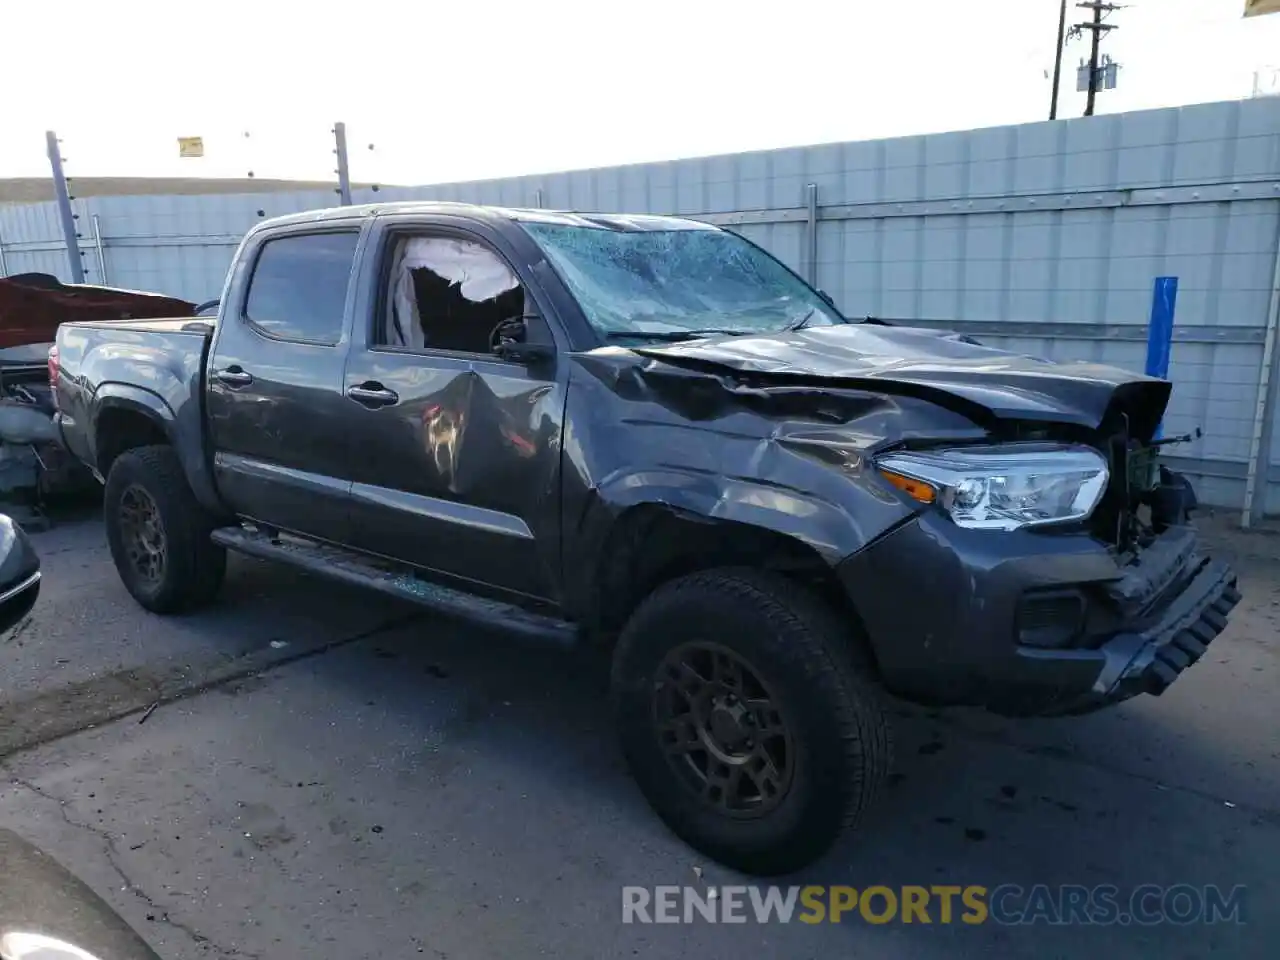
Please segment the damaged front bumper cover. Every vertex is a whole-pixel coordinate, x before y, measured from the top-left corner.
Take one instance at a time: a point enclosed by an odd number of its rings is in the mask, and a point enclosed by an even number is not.
[[[925,513],[846,560],[838,571],[874,650],[884,683],[890,691],[912,701],[941,705],[975,705],[1010,716],[1044,716],[1086,713],[1143,693],[1159,695],[1196,661],[1226,626],[1228,614],[1240,599],[1236,576],[1226,563],[1204,556],[1193,528],[1172,528],[1127,563],[1085,533],[1069,535],[1017,531],[992,537],[985,531],[965,531],[943,519]],[[1042,643],[1045,622],[1055,616],[1068,622],[1052,643]],[[922,583],[929,589],[929,603],[918,602]]]
[[[1118,634],[1095,651],[1079,651],[1100,664],[1097,677],[1089,691],[1046,705],[1041,715],[1059,715],[1089,712],[1143,693],[1159,696],[1189,667],[1201,659],[1210,644],[1226,627],[1228,615],[1241,599],[1235,574],[1225,562],[1199,558],[1196,570],[1154,623],[1144,629]],[[1022,655],[1043,653],[1022,650]]]

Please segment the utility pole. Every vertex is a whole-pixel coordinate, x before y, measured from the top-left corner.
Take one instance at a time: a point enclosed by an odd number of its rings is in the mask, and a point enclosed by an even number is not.
[[[62,227],[72,282],[78,284],[84,284],[84,270],[75,221],[77,217],[73,211],[58,140],[55,131],[46,131],[47,156],[50,162],[56,200]]]
[[[1057,34],[1057,41],[1053,73],[1051,100],[1049,115],[1049,120],[1056,120],[1062,61],[1065,39],[1067,0],[1061,0]]]
[[[335,171],[338,175],[339,185],[336,192],[340,195],[340,205],[351,205],[352,201],[349,173],[349,169],[346,134],[344,122],[335,122],[332,132],[335,138],[335,147],[334,152],[337,157],[337,167]]]
[[[1079,8],[1092,10],[1092,21],[1074,25],[1073,33],[1078,34],[1085,30],[1091,31],[1091,47],[1085,116],[1092,116],[1094,112],[1096,94],[1099,87],[1099,48],[1102,35],[1116,29],[1115,25],[1102,22],[1104,15],[1120,9],[1120,6],[1099,0],[1088,0],[1075,4]]]

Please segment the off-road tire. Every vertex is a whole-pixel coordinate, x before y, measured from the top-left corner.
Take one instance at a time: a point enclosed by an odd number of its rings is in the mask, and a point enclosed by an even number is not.
[[[212,602],[224,580],[227,552],[210,541],[210,533],[216,524],[210,514],[199,504],[191,490],[175,451],[169,446],[153,445],[128,449],[113,462],[106,481],[103,508],[108,541],[115,565],[127,590],[141,606],[153,612],[165,614],[191,611]],[[158,576],[150,580],[139,573],[130,557],[122,515],[122,500],[132,488],[138,488],[153,502],[164,544],[165,560]]]
[[[624,753],[642,793],[667,825],[688,844],[723,864],[757,876],[795,872],[818,858],[864,814],[887,778],[892,759],[891,732],[882,697],[857,631],[811,591],[781,575],[750,569],[718,569],[685,576],[659,588],[639,606],[623,630],[613,656],[611,682],[615,720]],[[742,658],[772,691],[788,720],[795,764],[787,790],[775,808],[755,819],[738,819],[708,804],[677,773],[660,742],[655,692],[665,656],[687,643],[711,642]]]

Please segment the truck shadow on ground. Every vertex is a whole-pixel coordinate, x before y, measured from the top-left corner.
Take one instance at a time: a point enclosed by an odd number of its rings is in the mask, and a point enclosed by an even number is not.
[[[160,620],[126,605],[111,608],[112,633],[141,637],[180,658],[210,661],[282,643],[282,658],[301,661],[288,670],[256,671],[215,687],[221,697],[285,687],[287,677],[306,670],[321,686],[306,686],[317,720],[346,728],[347,761],[388,771],[399,802],[432,809],[431,791],[450,794],[455,800],[433,808],[481,854],[501,863],[514,828],[494,831],[486,816],[514,817],[536,830],[579,825],[583,816],[627,840],[605,855],[571,838],[531,840],[532,850],[556,851],[557,869],[589,873],[610,905],[622,884],[692,882],[691,864],[702,864],[704,884],[742,883],[746,879],[715,866],[670,836],[640,797],[615,744],[607,696],[607,659],[600,654],[559,652],[269,564],[235,559],[220,603],[196,615]],[[1261,899],[1274,885],[1272,865],[1280,854],[1280,819],[1262,803],[1228,805],[1237,775],[1223,759],[1223,743],[1195,735],[1196,698],[1175,691],[1155,711],[1124,706],[1092,717],[1057,721],[1009,721],[968,711],[931,711],[894,705],[898,763],[882,800],[833,853],[783,884],[930,885],[1211,883],[1248,885]],[[1118,931],[1135,951],[1167,948],[1180,956],[1219,948],[1241,957],[1237,929],[1168,926]],[[318,756],[271,756],[280,767],[324,766],[326,740],[318,739]],[[1034,955],[1058,955],[1057,931],[1035,928]],[[1002,945],[1009,928],[984,928],[968,945]],[[90,587],[119,601],[124,590],[112,576]],[[56,618],[73,597],[54,594],[41,616]],[[954,957],[949,941],[929,940],[923,954]],[[899,927],[896,934],[923,946],[929,929]],[[511,802],[510,792],[538,798],[539,808]],[[547,803],[577,812],[558,821]],[[366,728],[387,732],[387,743],[364,735]],[[151,724],[173,723],[163,708]],[[1073,940],[1072,955],[1091,952]]]
[[[1113,713],[1089,719],[1089,734],[1073,744],[1063,722],[1003,720],[966,711],[930,711],[895,704],[897,763],[883,798],[854,832],[823,860],[782,884],[918,885],[1113,884],[1127,890],[1144,883],[1246,884],[1260,892],[1271,885],[1269,859],[1280,853],[1280,822],[1271,811],[1231,807],[1202,791],[1162,783],[1107,751],[1108,740],[1122,737],[1131,752],[1168,750],[1171,718]],[[645,845],[670,843],[689,863],[706,862],[667,835],[631,781],[613,739],[607,692],[607,664],[603,656],[567,654],[527,646],[508,637],[426,616],[415,627],[362,643],[349,652],[365,658],[360,669],[321,658],[315,666],[345,697],[397,714],[396,724],[418,724],[419,700],[449,688],[459,704],[445,725],[443,742],[432,761],[442,782],[461,759],[495,765],[512,783],[541,784],[541,793],[563,796],[566,803],[598,809]],[[1240,929],[1166,927],[1129,929],[1125,938],[1144,945],[1235,949]],[[1212,750],[1183,747],[1176,764],[1189,771],[1214,769],[1219,759]],[[705,883],[746,882],[730,871],[707,865]],[[625,865],[614,865],[618,883],[647,881],[627,878]],[[997,941],[1009,928],[990,933]]]
[[[378,632],[381,626],[411,619],[424,627],[371,640],[385,666],[401,660],[426,683],[462,687],[468,712],[458,725],[500,722],[523,709],[531,726],[585,747],[581,730],[598,732],[590,752],[611,766],[622,769],[612,738],[607,701],[607,658],[595,652],[565,653],[532,646],[507,635],[442,618],[418,608],[269,563],[233,558],[220,603],[198,614],[159,621],[134,606],[114,577],[98,580],[88,590],[121,595],[112,607],[110,632],[128,633],[147,656],[181,664],[226,660],[278,645],[282,661]],[[1203,799],[1236,802],[1275,817],[1257,786],[1225,759],[1221,745],[1197,734],[1190,714],[1198,705],[1183,681],[1161,700],[1158,712],[1126,705],[1090,717],[1048,721],[1005,720],[973,711],[930,711],[894,704],[898,764],[890,783],[890,806],[919,804],[926,795],[935,811],[918,810],[931,830],[950,826],[972,846],[990,841],[998,831],[988,817],[967,819],[948,807],[969,794],[975,772],[955,765],[970,754],[1030,763],[1033,772],[1114,777],[1131,789],[1181,788]],[[99,533],[87,538],[70,529],[67,545],[55,533],[40,537],[41,550],[49,549],[50,587],[34,614],[41,620],[68,620],[66,607],[83,602],[82,588],[57,586],[76,574],[63,568],[73,556],[95,566],[109,559]],[[1079,813],[1085,804],[1036,785],[998,776],[998,763],[984,794],[983,813],[1009,814],[1039,803],[1054,817]],[[1225,669],[1208,657],[1195,673]],[[1255,597],[1263,584],[1247,584]]]
[[[320,682],[302,687],[315,702],[282,706],[346,730],[337,747],[319,736],[310,755],[259,754],[255,762],[333,777],[371,763],[390,773],[391,803],[427,808],[480,853],[500,863],[523,830],[550,831],[529,841],[531,854],[586,877],[611,908],[622,884],[690,882],[692,864],[701,864],[706,884],[742,883],[746,879],[708,863],[669,834],[641,798],[615,745],[607,695],[607,658],[599,654],[559,652],[271,564],[234,558],[220,602],[196,615],[157,619],[131,603],[111,568],[100,526],[68,524],[38,537],[49,580],[28,631],[3,647],[17,677],[64,658],[49,681],[75,670],[102,697],[65,697],[65,689],[49,688],[50,708],[71,732],[119,715],[122,695],[145,709],[151,690],[117,690],[106,683],[126,668],[144,686],[155,672],[179,668],[197,678],[206,666],[267,653],[295,665],[274,671],[272,661],[215,686],[217,697],[285,688],[302,671]],[[1280,857],[1280,816],[1274,808],[1274,753],[1256,756],[1258,706],[1275,681],[1272,563],[1265,575],[1249,567],[1243,603],[1218,658],[1208,657],[1162,699],[1128,704],[1090,717],[1048,721],[1005,720],[969,710],[931,711],[894,704],[897,763],[882,800],[831,854],[783,884],[924,885],[1214,883],[1247,885],[1260,902],[1276,892],[1273,863]],[[1238,929],[1170,926],[1110,930],[1134,951],[1200,956],[1212,949],[1243,957]],[[1064,930],[1036,927],[1025,955],[1089,955],[1088,940],[1058,944]],[[928,940],[924,927],[897,927],[918,955],[957,956],[958,940]],[[578,830],[596,823],[594,834],[626,838],[606,852],[555,830]],[[1011,945],[1009,928],[982,928],[966,947]],[[182,712],[163,707],[142,731],[162,730]],[[11,726],[30,720],[27,702],[15,704]],[[273,750],[294,750],[297,739],[271,740]],[[1257,777],[1240,768],[1240,757],[1257,759]],[[494,831],[490,816],[511,818],[516,824]],[[345,762],[324,768],[334,748]],[[1217,727],[1205,721],[1214,700]]]
[[[878,859],[922,829],[950,845],[956,856],[998,863],[1007,824],[1025,820],[1032,829],[1051,831],[1057,839],[1044,852],[1060,862],[1063,847],[1080,846],[1071,837],[1076,833],[1101,856],[1133,840],[1133,821],[1150,818],[1149,795],[1165,795],[1184,803],[1220,803],[1220,799],[1201,790],[1162,782],[1145,770],[1125,765],[1129,756],[1167,753],[1177,717],[1134,714],[1122,706],[1098,716],[1048,721],[1005,719],[970,710],[935,711],[893,702],[896,765],[882,801],[847,845],[834,853],[823,870],[841,871],[870,852]],[[412,724],[413,698],[385,696],[386,673],[430,687],[451,686],[463,705],[447,727],[451,741],[504,743],[501,730],[517,727],[539,743],[555,745],[584,764],[583,777],[609,802],[633,805],[639,801],[614,742],[608,700],[608,655],[593,650],[568,653],[541,648],[485,629],[424,614],[420,625],[361,643],[371,662],[367,671],[343,671],[331,679],[350,688],[350,697],[409,712],[400,719]],[[1179,740],[1178,766],[1186,771],[1217,770],[1220,758],[1210,749],[1199,751]],[[1268,819],[1270,810],[1253,811],[1245,804],[1240,816]],[[1113,748],[1117,738],[1125,742],[1123,756]],[[910,863],[912,856],[899,852],[896,857]],[[1088,725],[1079,734],[1071,729],[1076,724]],[[1221,781],[1221,770],[1206,778]]]

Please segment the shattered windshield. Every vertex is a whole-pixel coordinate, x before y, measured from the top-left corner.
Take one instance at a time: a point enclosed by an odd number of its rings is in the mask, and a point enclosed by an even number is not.
[[[577,299],[592,326],[608,340],[681,339],[694,335],[762,333],[847,322],[818,294],[771,256],[734,234],[718,230],[694,228],[624,230],[587,226],[526,222],[521,225],[534,238]]]

